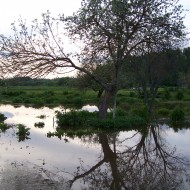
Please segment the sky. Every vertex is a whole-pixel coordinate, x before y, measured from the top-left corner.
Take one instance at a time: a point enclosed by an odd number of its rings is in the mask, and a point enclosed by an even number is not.
[[[79,8],[81,4],[81,0],[30,0],[32,1],[26,0],[4,0],[1,2],[0,11],[0,34],[5,34],[10,32],[11,24],[12,23],[17,20],[21,17],[22,19],[26,19],[27,22],[41,17],[41,14],[47,12],[48,9],[54,16],[56,16],[63,13],[67,16],[70,15]]]
[[[80,8],[81,4],[81,0],[31,0],[33,1],[27,0],[3,0],[2,2],[1,0],[0,13],[0,34],[4,34],[5,36],[9,36],[11,33],[11,23],[16,22],[21,18],[26,20],[28,26],[30,22],[30,21],[41,18],[41,14],[47,12],[47,9],[51,14],[56,17],[60,14],[64,14],[66,16],[72,15],[72,13],[76,11]],[[184,23],[190,34],[190,11],[186,11],[185,13],[186,15],[186,19],[185,17]],[[179,0],[179,3],[183,5],[184,9],[190,10],[190,0]],[[76,47],[70,46],[72,50],[72,52],[75,48]],[[187,45],[188,47],[190,43],[188,43]]]
[[[37,18],[40,18],[41,14],[46,12],[48,10],[55,16],[56,16],[63,13],[68,16],[69,15],[70,15],[79,8],[81,4],[81,0],[31,0],[33,1],[25,0],[3,0],[2,2],[1,0],[0,13],[0,34],[7,34],[10,32],[11,24],[12,22],[16,21],[21,17],[26,20],[29,21],[33,20]],[[180,4],[184,5],[184,9],[190,9],[190,0],[179,0]],[[190,28],[190,11],[186,13],[185,25],[189,28]]]

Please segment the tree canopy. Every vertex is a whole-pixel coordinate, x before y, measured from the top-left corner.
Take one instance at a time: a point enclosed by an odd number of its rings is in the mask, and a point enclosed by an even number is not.
[[[1,62],[4,69],[16,75],[33,76],[44,76],[52,72],[58,72],[62,69],[69,68],[75,69],[87,74],[92,79],[100,85],[105,91],[105,96],[100,106],[100,117],[105,119],[108,106],[112,97],[117,93],[118,79],[123,65],[130,55],[138,55],[147,52],[150,48],[159,51],[161,49],[175,46],[185,38],[185,28],[183,22],[183,10],[182,6],[178,4],[178,0],[135,0],[131,1],[125,0],[82,0],[81,8],[72,16],[68,17],[61,16],[57,18],[52,18],[50,13],[42,14],[42,22],[35,20],[29,28],[21,19],[18,27],[13,24],[14,35],[8,37],[1,35],[0,41],[1,47]],[[101,78],[97,78],[89,69],[97,64],[106,64],[108,61],[112,66],[113,74],[109,82],[105,81]],[[81,43],[81,52],[77,54],[68,53],[67,46],[66,48],[64,35],[68,35],[76,43]],[[77,57],[80,65],[73,56]]]

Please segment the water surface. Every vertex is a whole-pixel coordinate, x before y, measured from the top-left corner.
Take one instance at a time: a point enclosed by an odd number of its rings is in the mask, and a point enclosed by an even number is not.
[[[79,137],[70,137],[63,135],[60,139],[56,137],[46,138],[49,131],[53,132],[56,130],[55,115],[55,110],[61,110],[64,108],[60,107],[52,109],[46,107],[39,109],[21,106],[16,108],[10,105],[1,105],[0,112],[5,114],[9,118],[5,121],[10,124],[23,124],[30,128],[30,138],[20,142],[16,134],[17,130],[14,126],[4,133],[0,132],[0,189],[5,190],[22,190],[56,189],[54,190],[65,189],[71,189],[75,190],[86,189],[178,189],[190,189],[189,182],[190,178],[189,171],[190,147],[190,129],[183,129],[176,132],[167,125],[152,125],[138,131],[122,131],[108,134],[102,133]],[[34,123],[39,121],[44,122],[45,128],[38,128],[34,127]],[[42,119],[38,118],[41,114],[46,116]],[[86,109],[90,106],[88,106],[82,109]]]

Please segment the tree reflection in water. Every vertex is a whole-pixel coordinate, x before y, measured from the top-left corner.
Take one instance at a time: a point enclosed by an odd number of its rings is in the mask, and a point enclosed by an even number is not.
[[[181,155],[177,154],[176,147],[172,148],[168,145],[163,136],[162,131],[159,126],[152,126],[147,127],[145,131],[137,132],[130,137],[125,139],[121,141],[117,138],[118,134],[107,135],[102,133],[98,135],[99,139],[99,143],[101,144],[103,154],[99,158],[99,162],[90,168],[86,169],[83,163],[81,164],[79,172],[79,167],[73,179],[68,182],[68,183],[71,188],[77,180],[82,179],[88,184],[88,189],[109,189],[113,190],[126,189],[143,190],[162,189],[160,190],[168,189],[178,189],[183,188],[184,177],[187,169],[188,171],[190,164],[188,159]],[[129,142],[138,136],[140,136],[139,140],[131,146]]]

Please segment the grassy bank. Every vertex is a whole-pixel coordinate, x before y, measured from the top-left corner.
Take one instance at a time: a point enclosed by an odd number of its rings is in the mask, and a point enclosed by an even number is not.
[[[21,104],[33,106],[57,106],[62,105],[65,107],[74,108],[78,109],[87,104],[98,105],[101,99],[97,97],[97,93],[90,89],[82,90],[74,88],[65,88],[57,86],[16,86],[18,87],[1,88],[0,93],[0,103],[7,104]],[[157,117],[169,117],[173,110],[177,107],[181,108],[185,113],[186,117],[190,117],[190,89],[185,89],[173,88],[160,88],[157,95],[155,103],[154,112]],[[143,95],[136,90],[128,89],[123,89],[118,92],[117,99],[118,113],[119,115],[120,110],[130,113],[134,111],[136,108],[140,109],[144,106],[143,101]],[[114,102],[111,102],[110,108],[112,108]]]

